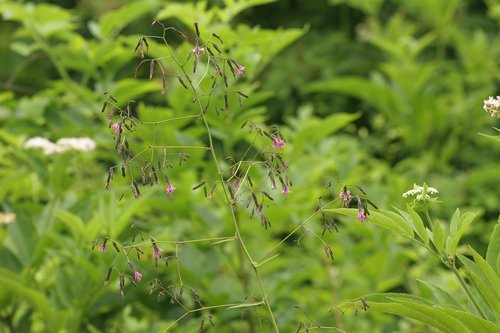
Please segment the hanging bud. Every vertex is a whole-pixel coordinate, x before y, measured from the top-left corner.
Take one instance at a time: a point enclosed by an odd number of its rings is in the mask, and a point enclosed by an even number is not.
[[[154,68],[155,62],[153,59],[150,63],[149,75],[149,79],[151,80],[154,74]]]
[[[106,276],[104,280],[104,285],[106,286],[109,282],[109,280],[113,270],[113,266],[110,266],[108,269]]]
[[[196,33],[197,36],[200,37],[200,33],[199,29],[198,22],[194,22],[194,25]]]
[[[121,297],[125,297],[124,293],[124,289],[125,283],[124,276],[122,275],[121,274],[119,278],[119,282],[120,294],[123,296]]]
[[[178,80],[185,89],[188,89],[188,87],[183,80],[181,76],[180,77],[179,75]]]

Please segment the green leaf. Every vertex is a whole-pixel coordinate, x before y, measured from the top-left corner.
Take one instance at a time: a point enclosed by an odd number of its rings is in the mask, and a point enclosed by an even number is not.
[[[372,310],[380,311],[418,320],[419,321],[448,333],[471,333],[460,321],[449,315],[439,307],[434,306],[426,300],[412,295],[387,293],[388,294],[376,294],[367,296],[366,301]]]
[[[100,18],[99,23],[100,29],[99,34],[106,38],[112,38],[118,34],[123,28],[133,21],[157,8],[160,5],[157,1],[149,0],[143,1],[135,1],[120,7],[120,9],[107,13]]]
[[[498,297],[493,293],[492,294],[493,287],[485,276],[480,269],[478,265],[466,257],[460,254],[456,255],[467,269],[467,274],[475,286],[477,290],[486,303],[490,308],[497,318],[500,318],[500,301]]]
[[[433,296],[440,304],[441,305],[446,305],[451,306],[458,309],[462,309],[461,305],[456,300],[454,297],[440,287],[433,283],[426,281],[424,281],[420,279],[416,280],[428,287],[432,292]]]
[[[483,257],[478,254],[473,248],[469,246],[471,252],[475,262],[477,266],[481,271],[483,276],[492,286],[496,294],[498,300],[500,301],[500,278],[493,269],[486,261]]]
[[[445,241],[445,237],[443,229],[438,221],[436,221],[434,225],[434,226],[432,234],[432,241],[435,247],[439,254],[441,254],[442,253]]]
[[[47,319],[51,318],[51,310],[52,308],[48,299],[40,292],[27,286],[27,282],[26,284],[21,277],[5,269],[0,267],[0,284],[2,287],[2,289],[8,290],[12,292],[22,299],[28,302],[36,309],[45,315]]]
[[[496,224],[490,239],[486,255],[486,260],[489,264],[496,272],[496,273],[500,275],[500,266],[498,266],[500,251],[500,224]]]
[[[406,237],[413,239],[414,236],[413,231],[405,222],[403,218],[399,215],[393,212],[383,210],[379,210],[375,211],[370,211],[370,215],[368,217],[368,221],[393,231]],[[326,209],[325,211],[331,212],[353,217],[357,217],[358,210],[351,208],[336,208],[332,209]]]
[[[246,9],[260,5],[268,4],[269,3],[276,2],[276,0],[224,0],[225,6],[223,10],[220,10],[219,15],[223,23],[228,23],[241,12]]]
[[[468,212],[462,215],[461,216],[458,208],[454,215],[450,224],[450,234],[447,240],[446,245],[446,250],[447,254],[451,256],[455,256],[456,251],[459,242],[462,236],[465,232],[468,226],[478,214],[477,212],[473,213],[472,212]]]
[[[423,240],[426,247],[429,243],[429,236],[427,233],[426,229],[422,220],[420,216],[415,212],[411,206],[407,204],[407,208],[409,213],[410,213],[411,219],[418,235]]]

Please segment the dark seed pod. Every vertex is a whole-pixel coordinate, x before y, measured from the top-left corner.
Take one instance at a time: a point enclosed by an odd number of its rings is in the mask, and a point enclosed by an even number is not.
[[[124,277],[123,275],[120,275],[119,279],[119,283],[120,293],[122,296],[123,297],[125,296],[124,291],[125,282]]]
[[[222,45],[223,43],[223,41],[221,37],[214,33],[212,33],[212,37],[213,36],[218,39],[221,43]]]
[[[198,22],[194,22],[194,25],[197,36],[200,37],[200,33],[199,29]]]
[[[104,285],[107,285],[109,282],[109,280],[113,270],[113,266],[110,266],[108,269],[104,282]]]
[[[214,48],[219,54],[219,55],[223,53],[222,52],[218,46],[216,45],[218,44],[212,43],[211,43]]]
[[[150,63],[149,75],[149,79],[151,80],[154,74],[154,68],[155,62],[153,59]]]
[[[188,89],[188,87],[183,80],[181,76],[180,77],[179,75],[178,80],[185,89]]]

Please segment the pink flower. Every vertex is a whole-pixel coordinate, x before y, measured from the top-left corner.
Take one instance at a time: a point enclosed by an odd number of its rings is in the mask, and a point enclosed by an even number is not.
[[[161,249],[155,244],[153,244],[153,257],[155,258],[159,258],[161,255],[162,249]]]
[[[289,187],[285,185],[284,185],[282,189],[281,193],[285,195],[286,198],[290,192]]]
[[[240,184],[238,180],[237,179],[234,183],[234,187],[237,192],[240,187]]]
[[[192,51],[195,55],[197,57],[202,53],[204,53],[205,49],[204,47],[199,47],[197,44],[192,50]]]
[[[275,148],[282,149],[284,148],[285,142],[284,140],[276,138],[277,137],[273,137],[272,142],[273,140],[273,145]]]
[[[172,184],[168,184],[167,188],[166,189],[167,194],[170,198],[171,197],[173,193],[176,189]]]
[[[115,134],[119,134],[121,131],[121,124],[122,123],[119,122],[115,123],[111,126]]]
[[[357,219],[362,222],[366,222],[366,215],[362,209],[358,209]]]
[[[101,244],[98,250],[100,251],[98,252],[104,253],[106,250],[106,244],[104,243],[102,244]]]
[[[350,202],[352,198],[350,191],[348,190],[345,191],[345,188],[343,191],[342,189],[339,195],[339,199],[340,197],[343,201],[343,206],[347,208],[348,207]]]
[[[142,274],[139,272],[135,270],[134,271],[134,276],[136,281],[141,281],[142,277]]]
[[[236,67],[237,74],[242,74],[244,72],[245,68],[245,67],[239,64],[237,64]]]

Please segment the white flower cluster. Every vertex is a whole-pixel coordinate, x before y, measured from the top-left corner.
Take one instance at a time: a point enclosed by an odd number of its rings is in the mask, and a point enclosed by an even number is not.
[[[486,112],[490,113],[492,117],[495,117],[500,118],[500,96],[495,97],[495,98],[490,96],[487,100],[484,100],[484,104],[483,107]]]
[[[413,197],[415,201],[423,201],[424,199],[424,188],[425,187],[414,184],[413,189],[410,190],[402,194],[404,195],[401,195],[405,198],[409,197]],[[427,187],[426,196],[425,195],[425,200],[430,200],[432,195],[436,195],[439,193],[438,190],[432,187]]]
[[[86,152],[92,151],[96,148],[96,143],[92,139],[84,137],[82,138],[61,138],[55,143],[45,138],[41,137],[33,137],[26,141],[23,146],[25,149],[38,148],[42,148],[45,155],[57,154],[62,153],[69,150],[76,150]]]

